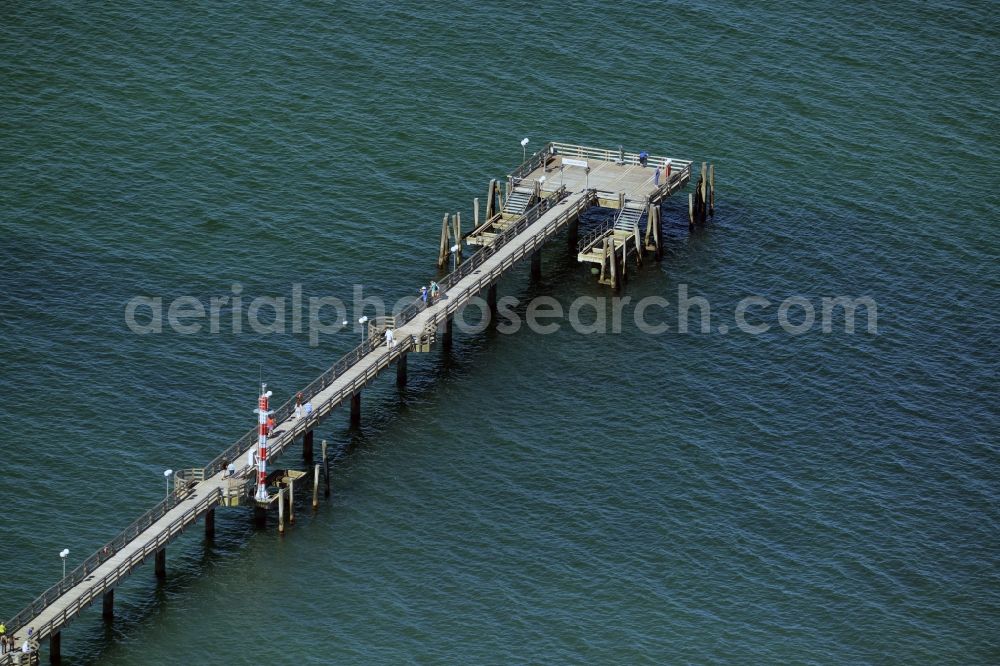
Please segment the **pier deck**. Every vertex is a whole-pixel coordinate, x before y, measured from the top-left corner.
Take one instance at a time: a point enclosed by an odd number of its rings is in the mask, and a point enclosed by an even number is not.
[[[386,369],[396,364],[398,384],[405,383],[407,354],[425,352],[439,339],[447,346],[450,342],[452,317],[473,298],[488,291],[489,307],[496,308],[496,283],[523,258],[531,256],[533,276],[540,264],[540,247],[568,226],[570,241],[577,250],[576,222],[589,207],[599,205],[620,209],[616,225],[589,234],[581,261],[594,260],[601,246],[602,282],[607,268],[611,285],[619,286],[631,242],[640,259],[644,250],[660,251],[658,203],[690,180],[691,162],[673,159],[671,179],[667,179],[663,167],[667,158],[649,156],[645,167],[639,164],[639,155],[550,142],[508,176],[506,197],[502,201],[497,181],[491,181],[486,222],[462,236],[459,221],[450,232],[446,220],[442,233],[442,252],[451,232],[457,244],[450,249],[461,260],[461,241],[482,247],[442,280],[439,300],[425,305],[418,299],[392,316],[370,324],[369,337],[300,392],[313,411],[297,417],[292,398],[274,411],[276,426],[268,439],[268,462],[275,460],[297,439],[302,438],[304,455],[311,459],[313,430],[332,412],[349,401],[352,425],[360,421],[360,392]],[[204,517],[207,537],[214,533],[214,508],[250,503],[260,510],[273,503],[279,505],[279,531],[283,528],[284,489],[270,495],[267,502],[256,502],[251,495],[257,469],[248,453],[257,450],[257,428],[252,429],[203,468],[180,470],[175,474],[173,492],[5,624],[9,634],[23,641],[30,627],[36,640],[49,639],[50,660],[57,664],[60,658],[61,629],[100,597],[106,618],[113,613],[114,589],[135,569],[153,556],[157,577],[165,577],[165,547],[198,519]],[[379,326],[392,326],[396,343],[391,349],[384,344]],[[646,239],[640,244],[638,221],[647,213],[654,222],[646,224]],[[0,666],[16,663],[18,652],[0,656]],[[306,479],[310,476],[295,472],[284,479]],[[318,465],[314,477],[314,507],[319,475]],[[620,268],[617,262],[617,250],[623,255]],[[657,166],[661,168],[659,183],[655,176]]]

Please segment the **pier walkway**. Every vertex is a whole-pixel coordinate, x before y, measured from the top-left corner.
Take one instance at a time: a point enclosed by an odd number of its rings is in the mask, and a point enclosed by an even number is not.
[[[532,176],[538,184],[522,213],[502,217],[499,204],[486,217],[493,217],[492,233],[477,239],[475,230],[463,237],[469,245],[478,244],[482,248],[440,281],[441,293],[436,302],[425,304],[418,299],[384,322],[373,322],[368,339],[339,360],[300,393],[312,406],[311,413],[296,418],[293,399],[273,411],[277,425],[268,441],[268,461],[274,460],[299,437],[311,460],[313,430],[334,410],[350,401],[352,425],[359,423],[361,391],[386,369],[395,364],[398,384],[406,382],[406,358],[409,353],[427,351],[437,341],[450,346],[452,317],[475,297],[486,293],[489,306],[495,313],[497,281],[523,258],[531,256],[534,269],[542,245],[568,226],[575,244],[576,223],[588,207],[615,202],[623,206],[627,193],[620,191],[613,201],[608,193],[592,187],[577,174],[544,188],[546,168],[551,168],[553,147],[566,144],[548,144],[509,176],[507,199]],[[49,639],[49,660],[60,662],[61,629],[100,597],[105,618],[113,616],[114,590],[132,571],[153,557],[157,577],[165,577],[167,545],[202,516],[209,539],[214,533],[215,507],[255,503],[251,495],[257,468],[247,456],[257,448],[257,428],[251,430],[203,468],[180,470],[174,475],[174,489],[166,498],[6,623],[8,635],[16,635],[20,644],[30,627],[35,640]],[[628,183],[628,199],[650,201],[657,196],[668,196],[681,182],[654,184],[646,172],[636,175],[636,155],[629,154],[632,163],[606,150],[611,162],[595,164],[611,182]],[[389,349],[380,334],[386,325],[394,329],[395,345]],[[17,663],[19,652],[0,656],[0,666]],[[683,162],[684,183],[690,175],[690,163]],[[269,497],[283,504],[284,492]]]

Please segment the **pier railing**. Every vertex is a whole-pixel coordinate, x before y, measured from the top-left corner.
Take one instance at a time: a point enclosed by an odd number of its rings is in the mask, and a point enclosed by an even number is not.
[[[39,641],[48,636],[54,628],[63,625],[88,606],[100,595],[116,586],[132,569],[141,564],[153,553],[163,547],[186,527],[221,499],[221,491],[215,490],[172,522],[156,539],[137,551],[107,574],[92,583],[86,592],[78,597],[55,617],[35,629],[33,634]],[[180,499],[171,495],[134,523],[107,545],[116,549],[107,552],[99,551],[6,623],[10,633],[21,630],[26,622],[40,613],[72,588],[84,581],[106,560],[150,525],[176,506]]]

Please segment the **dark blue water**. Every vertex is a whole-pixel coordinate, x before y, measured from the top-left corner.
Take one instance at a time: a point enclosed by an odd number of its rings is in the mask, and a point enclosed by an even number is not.
[[[135,335],[125,323],[125,304],[135,296],[210,300],[241,284],[244,310],[256,296],[351,296],[353,284],[392,303],[433,278],[441,215],[460,209],[468,226],[473,199],[519,162],[521,137],[638,150],[716,164],[717,210],[706,229],[689,234],[682,201],[667,204],[666,257],[637,271],[620,296],[668,298],[668,334],[647,335],[626,314],[619,333],[581,335],[564,323],[556,334],[458,334],[453,352],[410,358],[410,385],[398,392],[388,376],[366,391],[361,432],[336,413],[317,434],[345,453],[335,469],[333,497],[313,517],[305,504],[287,537],[253,529],[245,511],[219,512],[217,542],[206,549],[196,529],[169,550],[166,583],[141,570],[119,593],[112,627],[88,610],[62,637],[67,663],[582,663],[991,663],[999,660],[997,302],[997,13],[990,3],[813,5],[809,3],[618,3],[581,1],[548,6],[526,3],[298,3],[173,6],[14,3],[0,22],[0,260],[4,269],[0,330],[3,472],[0,476],[0,616],[9,617],[61,576],[60,549],[77,563],[163,496],[163,469],[203,465],[250,427],[259,371],[282,402],[360,340],[358,332],[271,334],[221,324],[219,333]],[[524,267],[500,284],[522,315],[532,296],[551,295],[567,310],[576,297],[613,295],[556,242],[543,255],[543,278],[531,285]],[[871,298],[877,305],[877,333],[860,313],[854,334],[844,331],[842,310],[822,332],[822,298]],[[711,303],[711,332],[678,333],[678,287]],[[818,322],[793,336],[776,320],[780,302],[794,295],[812,304]],[[769,299],[746,318],[771,329],[757,336],[737,330],[735,308],[748,295]]]

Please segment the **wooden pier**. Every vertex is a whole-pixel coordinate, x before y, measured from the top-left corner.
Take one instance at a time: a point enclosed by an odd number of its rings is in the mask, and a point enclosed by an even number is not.
[[[369,322],[369,337],[301,391],[303,401],[311,404],[312,412],[296,417],[294,397],[275,410],[276,426],[268,442],[268,461],[278,458],[295,440],[301,440],[309,471],[282,470],[271,475],[268,502],[256,502],[252,493],[257,470],[248,454],[256,449],[257,431],[255,427],[204,467],[176,471],[172,493],[6,623],[8,635],[17,635],[19,646],[31,627],[33,640],[48,640],[50,662],[61,661],[61,629],[100,598],[105,619],[113,617],[114,589],[138,567],[153,558],[156,577],[166,577],[166,546],[203,516],[206,539],[213,538],[216,506],[253,505],[260,519],[270,504],[278,507],[280,533],[294,518],[292,496],[297,484],[312,490],[313,506],[317,506],[321,483],[329,495],[330,463],[325,440],[319,462],[313,462],[313,434],[320,422],[336,409],[349,405],[351,425],[360,425],[362,389],[394,365],[399,386],[407,382],[407,354],[427,352],[438,345],[450,347],[453,315],[481,294],[495,308],[497,281],[525,258],[531,258],[533,275],[540,269],[540,247],[565,230],[579,261],[600,264],[601,281],[618,288],[622,283],[628,258],[661,253],[660,203],[690,182],[692,162],[673,158],[668,176],[666,158],[550,142],[508,176],[505,188],[496,181],[490,182],[484,221],[478,220],[479,204],[475,201],[473,230],[463,235],[459,215],[446,215],[442,224],[439,264],[453,258],[458,268],[438,281],[441,291],[438,300],[426,304],[418,299],[393,316]],[[594,205],[618,209],[614,223],[578,240],[576,227],[582,214]],[[714,189],[703,167],[699,187],[700,201],[714,203]],[[18,663],[20,652],[0,656],[0,666]],[[388,347],[383,337],[386,327],[394,331],[395,345]],[[479,250],[461,262],[462,244]]]

